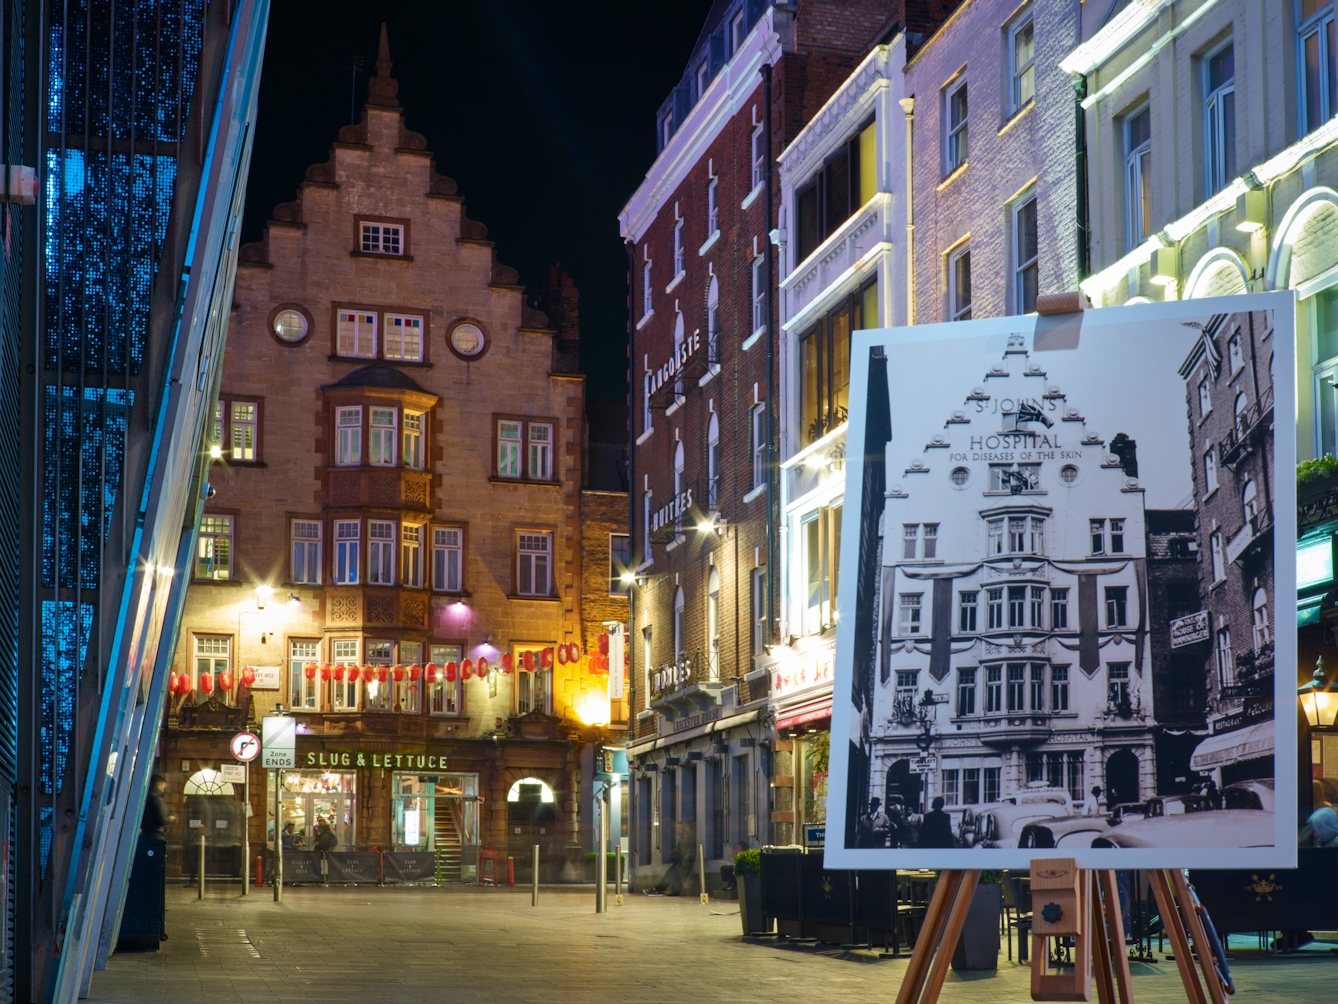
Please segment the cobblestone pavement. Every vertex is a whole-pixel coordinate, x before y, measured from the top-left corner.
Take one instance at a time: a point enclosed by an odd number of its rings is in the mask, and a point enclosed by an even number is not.
[[[528,889],[293,888],[277,906],[266,889],[241,899],[236,886],[220,888],[201,902],[188,890],[169,891],[168,940],[158,953],[113,955],[106,971],[94,974],[89,1000],[212,1004],[218,1002],[300,1001],[309,1004],[364,1001],[563,1002],[582,1004],[632,1001],[659,1004],[796,1001],[886,1003],[894,998],[907,963],[827,947],[740,937],[736,903],[631,896],[602,916],[593,913],[593,890],[541,889],[539,907],[531,907]],[[1287,959],[1239,958],[1233,962],[1239,1001],[1331,1002],[1337,997],[1338,959],[1325,952]],[[942,1001],[998,1003],[1029,1000],[1029,970],[1001,957],[999,973],[965,978],[950,973]],[[1139,1004],[1186,1000],[1174,965],[1135,965],[1134,992]]]

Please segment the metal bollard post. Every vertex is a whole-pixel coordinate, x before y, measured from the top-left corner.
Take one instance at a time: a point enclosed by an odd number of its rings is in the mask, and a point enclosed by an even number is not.
[[[607,836],[608,832],[607,823],[607,803],[600,798],[597,802],[599,813],[599,834],[595,872],[596,890],[596,913],[602,913],[607,912]]]
[[[615,843],[615,903],[622,906],[623,900],[623,858],[620,839]]]
[[[507,857],[506,880],[506,885],[512,888],[515,884],[515,878],[514,857],[509,855]]]
[[[203,899],[205,892],[205,865],[206,843],[205,833],[201,831],[199,842],[198,867],[198,899]]]
[[[709,904],[709,898],[706,886],[706,877],[704,861],[704,847],[700,843],[698,846],[699,870],[700,892],[700,900],[702,904]]]
[[[532,906],[537,906],[537,900],[539,884],[539,862],[540,848],[538,844],[534,844],[532,852]]]

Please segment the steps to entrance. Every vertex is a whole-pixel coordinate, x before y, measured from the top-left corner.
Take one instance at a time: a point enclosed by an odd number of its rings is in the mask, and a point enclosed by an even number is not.
[[[438,797],[435,801],[434,816],[434,842],[436,858],[436,879],[440,883],[461,881],[462,848],[461,830],[457,798]]]

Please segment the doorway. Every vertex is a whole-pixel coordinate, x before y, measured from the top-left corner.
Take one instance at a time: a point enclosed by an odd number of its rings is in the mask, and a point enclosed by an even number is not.
[[[1108,806],[1137,803],[1140,799],[1139,793],[1140,789],[1139,777],[1140,767],[1138,758],[1134,751],[1126,748],[1112,753],[1106,762],[1105,773],[1105,798]]]

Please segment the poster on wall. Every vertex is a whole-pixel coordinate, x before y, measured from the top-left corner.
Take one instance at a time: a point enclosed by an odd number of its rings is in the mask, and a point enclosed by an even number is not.
[[[833,868],[1024,868],[1033,857],[1075,857],[1082,868],[1296,867],[1295,554],[1294,305],[1288,292],[1090,310],[1060,317],[1021,316],[859,332],[854,335],[825,860]]]

